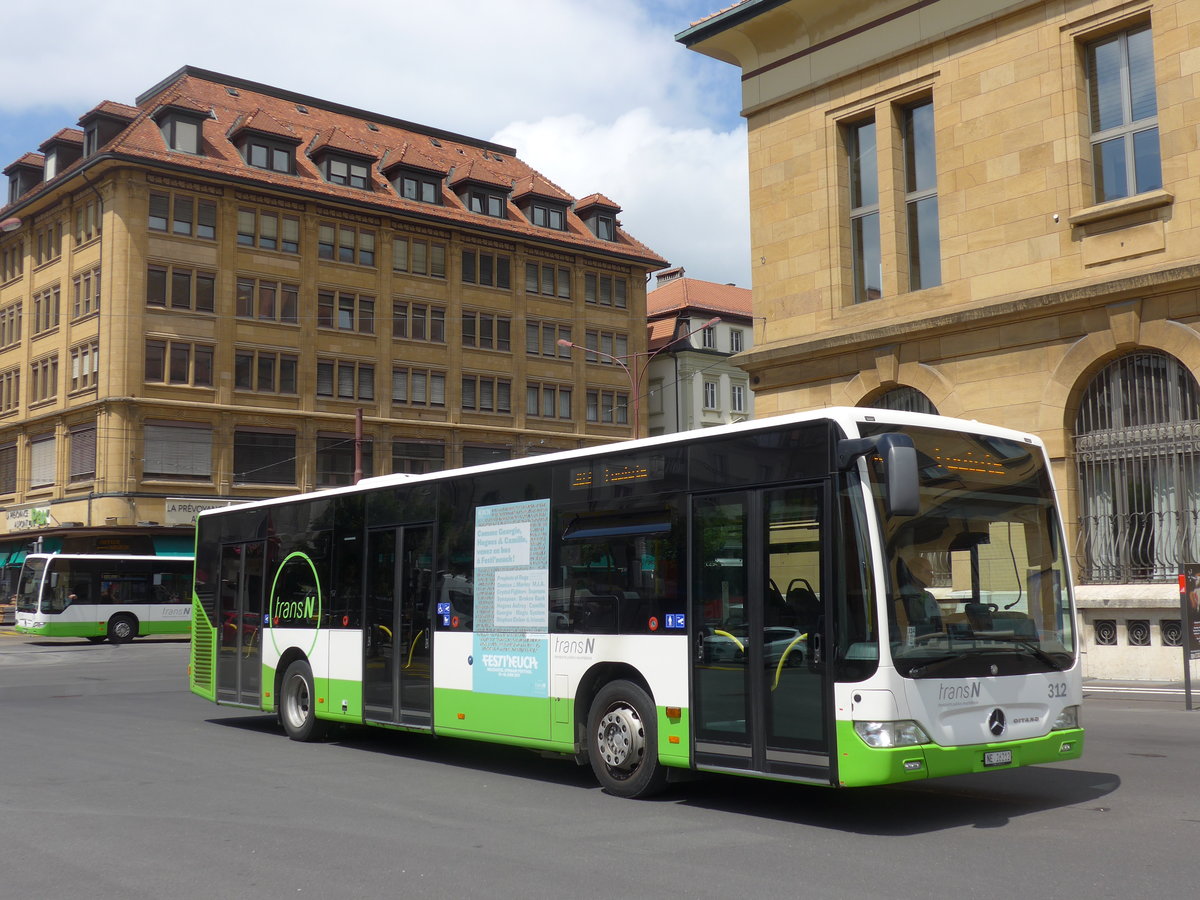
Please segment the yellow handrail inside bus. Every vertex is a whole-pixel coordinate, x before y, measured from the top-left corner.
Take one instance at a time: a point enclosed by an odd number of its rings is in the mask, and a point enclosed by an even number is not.
[[[745,652],[744,644],[734,635],[726,631],[718,629],[714,629],[713,634],[725,637],[733,641],[741,652]]]
[[[410,651],[408,655],[408,659],[404,667],[406,670],[412,665],[412,659],[417,642],[423,634],[423,630],[417,634],[410,647]]]
[[[782,670],[789,654],[797,643],[807,638],[807,632],[796,636],[787,646],[781,656],[776,668],[775,678],[771,688],[772,693],[777,688],[780,680]]]

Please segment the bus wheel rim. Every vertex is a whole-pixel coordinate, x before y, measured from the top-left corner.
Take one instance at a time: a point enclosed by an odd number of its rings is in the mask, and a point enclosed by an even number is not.
[[[294,676],[289,685],[285,700],[285,710],[291,723],[297,727],[302,726],[306,719],[309,707],[308,687],[304,677]]]
[[[597,731],[597,748],[601,757],[610,768],[625,771],[633,769],[642,758],[645,751],[645,736],[641,721],[635,710],[625,706],[619,706],[608,711],[601,719]]]

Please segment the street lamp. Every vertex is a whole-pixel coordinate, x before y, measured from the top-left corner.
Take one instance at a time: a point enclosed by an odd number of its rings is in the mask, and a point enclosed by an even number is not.
[[[9,233],[15,231],[20,228],[22,224],[22,220],[17,217],[9,217],[0,222],[0,233]]]
[[[613,362],[623,370],[630,382],[631,392],[633,396],[633,424],[635,437],[640,437],[640,417],[641,381],[647,370],[650,363],[658,354],[680,342],[721,322],[721,316],[712,318],[701,325],[678,336],[655,350],[618,357],[599,350],[582,346],[566,339],[558,339],[557,344],[565,348],[576,349],[605,358]],[[646,357],[639,365],[638,360],[642,357]]]

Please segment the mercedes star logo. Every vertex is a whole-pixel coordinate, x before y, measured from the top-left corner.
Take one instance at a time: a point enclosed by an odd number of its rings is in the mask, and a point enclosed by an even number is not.
[[[996,707],[991,713],[988,719],[988,728],[992,735],[999,738],[1004,732],[1006,728],[1006,718],[1004,712],[1000,709]]]

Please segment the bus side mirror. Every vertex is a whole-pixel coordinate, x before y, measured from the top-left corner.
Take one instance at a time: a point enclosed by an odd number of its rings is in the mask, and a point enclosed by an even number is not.
[[[919,510],[919,482],[916,452],[911,437],[896,433],[885,433],[872,438],[839,440],[837,447],[838,467],[843,470],[848,469],[862,456],[873,451],[881,456],[884,464],[886,509],[889,516],[915,516]]]

